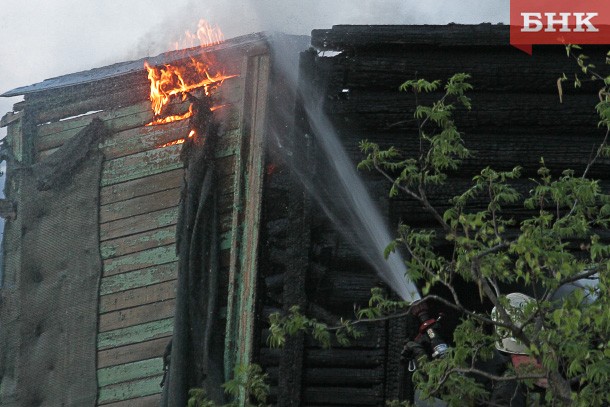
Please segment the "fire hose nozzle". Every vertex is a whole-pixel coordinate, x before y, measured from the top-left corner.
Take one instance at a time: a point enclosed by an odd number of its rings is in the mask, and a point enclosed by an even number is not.
[[[412,307],[412,312],[420,321],[419,333],[418,337],[422,335],[426,335],[430,341],[432,348],[432,358],[442,358],[447,354],[449,347],[435,329],[435,327],[441,319],[443,315],[439,315],[436,319],[429,316],[427,304],[424,302],[418,302]]]
[[[437,359],[435,358],[440,358],[444,357],[447,353],[449,349],[448,345],[444,343],[440,343],[434,347],[432,355],[432,358]]]

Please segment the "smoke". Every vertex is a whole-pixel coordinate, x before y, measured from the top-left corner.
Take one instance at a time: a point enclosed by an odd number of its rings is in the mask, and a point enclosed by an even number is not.
[[[186,30],[194,31],[200,17],[220,26],[226,38],[262,31],[277,31],[289,34],[309,35],[312,29],[327,28],[337,24],[444,24],[453,23],[508,22],[508,2],[501,0],[463,0],[459,2],[451,0],[428,2],[409,0],[310,0],[306,1],[298,0],[190,0],[185,4],[168,10],[164,19],[150,27],[140,39],[128,59],[138,58],[157,54],[168,50],[169,46],[179,40]]]
[[[255,31],[266,30],[280,31],[290,34],[309,34],[313,28],[328,28],[337,24],[431,24],[496,22],[508,22],[509,11],[508,2],[501,0],[463,0],[459,1],[449,0],[440,1],[388,0],[380,1],[372,0],[239,0],[230,2],[219,0],[207,0],[205,1],[191,1],[189,6],[191,11],[201,11],[204,18],[212,18],[231,35],[240,35]]]
[[[154,55],[167,50],[187,30],[194,30],[200,17],[221,27],[227,38],[264,30],[307,35],[315,28],[328,28],[336,24],[430,24],[496,22],[508,22],[508,2],[501,0],[443,0],[426,2],[411,0],[177,0],[170,2],[159,0],[145,0],[89,2],[75,0],[31,1],[3,0],[3,18],[0,27],[0,70],[4,73],[0,78],[0,94],[15,87],[31,84],[51,77],[123,61]],[[7,103],[1,103],[2,113],[6,111]]]

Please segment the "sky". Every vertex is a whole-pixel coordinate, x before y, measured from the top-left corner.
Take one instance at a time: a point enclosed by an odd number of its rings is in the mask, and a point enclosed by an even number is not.
[[[2,0],[2,13],[0,23],[0,93],[49,78],[115,63],[155,55],[164,51],[187,30],[194,31],[201,17],[220,27],[227,38],[264,30],[307,35],[315,28],[328,28],[336,24],[431,24],[497,22],[508,23],[509,0],[237,0],[21,0]],[[0,117],[9,111],[20,98],[0,98]],[[0,129],[0,137],[4,136],[6,129]]]

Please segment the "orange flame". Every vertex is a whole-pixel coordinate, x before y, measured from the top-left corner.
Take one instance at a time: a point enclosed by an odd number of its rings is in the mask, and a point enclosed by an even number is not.
[[[202,61],[191,57],[189,62],[184,63],[179,66],[167,65],[163,67],[152,67],[146,61],[144,64],[147,70],[150,83],[150,94],[151,106],[155,116],[160,116],[164,108],[174,95],[181,95],[182,100],[186,100],[187,93],[197,89],[203,88],[205,94],[209,95],[211,87],[220,86],[225,79],[231,78],[237,75],[226,75],[220,71],[213,74],[210,71],[210,64],[206,61]],[[192,43],[197,39],[201,47],[219,43],[224,40],[223,34],[218,27],[213,27],[204,20],[200,20],[196,34],[186,33],[186,42]],[[192,116],[192,108],[188,112],[182,115],[174,115],[154,120],[149,125],[163,124],[185,119]]]
[[[167,116],[163,118],[157,119],[145,125],[147,126],[152,126],[161,124],[165,124],[177,121],[186,119],[192,117],[193,113],[193,108],[191,104],[188,111],[185,114],[181,115],[173,115]]]
[[[184,101],[186,97],[186,93],[202,87],[206,94],[209,94],[210,85],[220,85],[224,80],[236,76],[234,75],[225,75],[220,72],[213,75],[209,73],[208,67],[203,63],[192,59],[190,64],[185,67],[178,67],[166,64],[164,68],[151,67],[146,61],[145,66],[148,72],[148,78],[150,82],[150,94],[151,106],[156,116],[160,115],[163,109],[169,102],[171,97],[175,95],[181,95]],[[190,71],[195,73],[189,76],[194,80],[184,79]]]
[[[182,139],[175,140],[158,146],[158,148],[161,148],[176,145],[182,144],[186,142],[186,139],[189,138],[191,138],[195,136],[196,132],[195,130],[191,130],[189,134],[187,138],[181,138]]]
[[[185,143],[186,139],[184,138],[173,141],[158,146],[157,148],[162,148]]]
[[[203,19],[200,19],[198,23],[198,28],[195,34],[189,31],[185,32],[185,38],[182,39],[181,44],[177,42],[175,46],[176,51],[181,48],[215,45],[224,41],[224,35],[218,26],[213,26]]]
[[[182,115],[173,115],[167,116],[163,118],[158,119],[146,124],[146,126],[151,126],[170,123],[177,121],[183,120],[189,118],[193,116],[193,107],[191,103],[187,112]],[[213,106],[209,109],[213,112],[228,105],[224,104],[222,105]]]

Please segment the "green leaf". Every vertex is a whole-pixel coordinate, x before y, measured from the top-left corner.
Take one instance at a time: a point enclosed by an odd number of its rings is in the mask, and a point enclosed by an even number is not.
[[[397,243],[396,241],[393,241],[389,243],[384,250],[384,258],[386,258],[387,259],[391,253],[395,252]]]

